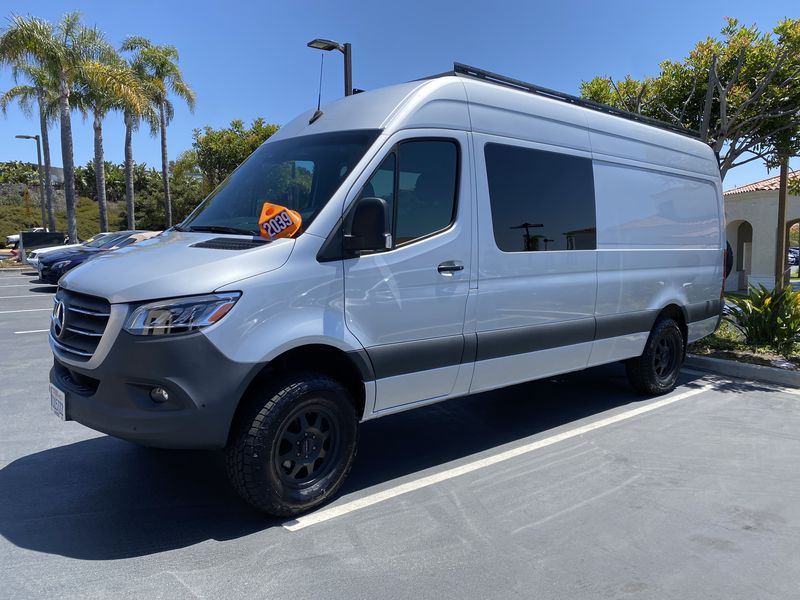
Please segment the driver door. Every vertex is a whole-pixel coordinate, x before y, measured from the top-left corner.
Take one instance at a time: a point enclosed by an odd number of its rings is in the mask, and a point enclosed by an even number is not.
[[[424,135],[407,130],[393,139],[379,165],[355,197],[380,197],[387,203],[393,243],[388,249],[344,260],[345,318],[348,327],[366,349],[376,374],[376,412],[415,402],[446,397],[469,385],[457,386],[459,371],[472,369],[472,362],[462,367],[465,352],[464,319],[471,274],[471,191],[468,178],[460,175],[469,172],[468,135],[464,132],[425,130]]]

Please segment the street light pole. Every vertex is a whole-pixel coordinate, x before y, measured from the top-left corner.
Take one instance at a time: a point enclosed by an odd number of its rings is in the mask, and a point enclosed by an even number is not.
[[[35,139],[37,150],[37,167],[39,183],[39,189],[42,224],[43,228],[47,229],[47,220],[45,202],[44,179],[42,164],[40,139],[40,135],[16,135],[15,137],[19,139]]]
[[[349,96],[353,94],[352,73],[352,51],[350,43],[345,43],[343,48],[344,60],[344,81],[345,91],[344,89],[345,96]]]
[[[326,39],[316,38],[307,44],[308,47],[325,51],[338,50],[344,55],[344,90],[345,96],[349,96],[353,94],[352,74],[352,48],[350,43],[346,43],[342,44],[338,42]]]

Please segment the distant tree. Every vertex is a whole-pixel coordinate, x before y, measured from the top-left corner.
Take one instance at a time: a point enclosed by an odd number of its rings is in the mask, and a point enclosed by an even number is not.
[[[54,122],[58,113],[58,98],[56,82],[45,69],[32,63],[18,62],[12,65],[12,74],[16,85],[0,96],[0,109],[5,114],[10,103],[16,101],[26,116],[32,116],[34,102],[36,103],[39,120],[41,142],[44,164],[44,179],[48,227],[50,231],[56,231],[55,209],[53,201],[53,189],[50,172],[51,168],[51,158],[49,138],[49,125]],[[30,84],[20,84],[21,79],[27,80]]]
[[[135,182],[136,177],[132,141],[132,133],[138,129],[142,121],[148,124],[150,132],[153,136],[158,133],[160,125],[158,112],[153,103],[158,94],[156,84],[147,74],[147,67],[141,53],[136,53],[128,59],[128,65],[137,80],[137,86],[144,94],[149,101],[144,104],[129,102],[123,98],[121,105],[125,127],[124,156],[124,171],[127,225],[129,229],[136,229],[135,206],[135,190],[140,189]]]
[[[65,15],[55,27],[40,18],[13,16],[10,25],[0,33],[0,64],[32,63],[44,69],[58,83],[58,91],[62,155],[64,174],[64,185],[67,213],[68,236],[71,242],[77,242],[78,238],[76,215],[76,206],[70,96],[78,81],[93,81],[112,88],[120,95],[125,95],[128,81],[112,68],[92,58],[96,48],[104,43],[97,29],[85,27],[81,22],[79,13],[73,12]]]
[[[113,74],[113,80],[109,81],[108,77],[96,77],[94,70],[84,70],[76,82],[75,104],[85,116],[89,115],[92,119],[94,136],[94,152],[95,198],[98,204],[100,229],[108,232],[106,168],[100,168],[105,164],[102,126],[103,120],[110,111],[127,107],[143,110],[148,104],[149,100],[142,83],[126,61],[119,56],[113,46],[106,41],[101,33],[97,31],[95,43],[88,48],[85,59],[104,66],[108,73]],[[115,85],[120,81],[124,82],[124,86]]]
[[[757,159],[767,159],[771,151],[771,141],[784,132],[798,129],[800,120],[800,20],[785,19],[774,30],[774,36],[769,33],[762,34],[754,27],[741,26],[735,19],[727,19],[726,27],[722,29],[723,40],[708,38],[698,43],[684,60],[661,62],[659,76],[637,80],[628,76],[619,81],[605,75],[581,83],[581,92],[584,97],[629,111],[678,124],[698,131],[703,141],[709,143],[719,158],[720,173],[723,179],[730,169]]]
[[[169,181],[169,165],[167,147],[167,127],[174,114],[174,108],[168,97],[172,94],[183,99],[193,112],[196,98],[189,85],[184,81],[182,73],[178,65],[179,56],[176,47],[169,45],[157,45],[142,37],[129,37],[122,44],[122,50],[134,53],[132,62],[140,66],[142,79],[147,82],[147,87],[151,95],[151,100],[159,115],[159,126],[161,137],[162,175],[166,226],[171,227],[173,220]]]
[[[793,195],[800,196],[800,177],[793,177],[788,183],[788,188],[789,194]]]
[[[800,19],[784,19],[770,32],[761,34],[755,26],[746,27],[730,17],[722,31],[722,39],[708,38],[699,42],[683,61],[662,61],[659,75],[639,81],[628,76],[619,81],[606,76],[583,82],[580,90],[584,97],[623,109],[685,126],[697,130],[701,139],[710,145],[718,158],[721,179],[733,168],[755,160],[764,160],[768,166],[781,168],[777,230],[779,248],[785,247],[785,222],[789,159],[800,149]],[[776,281],[778,286],[783,284],[783,264],[786,252],[778,250],[776,264]]]
[[[11,161],[0,163],[0,183],[19,183],[28,186],[36,185],[38,181],[36,169],[33,165],[19,161]]]
[[[205,190],[209,192],[220,183],[231,173],[258,147],[278,130],[278,125],[272,124],[267,124],[263,118],[256,118],[249,128],[245,128],[242,120],[233,120],[227,128],[214,129],[208,126],[201,130],[195,128],[194,135],[193,148],[197,166],[202,174]]]

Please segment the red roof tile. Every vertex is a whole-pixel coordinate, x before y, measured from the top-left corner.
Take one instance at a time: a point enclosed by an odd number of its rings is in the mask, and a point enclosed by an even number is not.
[[[779,175],[741,186],[732,189],[724,192],[724,196],[755,191],[762,191],[779,190]],[[800,170],[793,171],[790,171],[788,176],[790,180],[800,178]]]

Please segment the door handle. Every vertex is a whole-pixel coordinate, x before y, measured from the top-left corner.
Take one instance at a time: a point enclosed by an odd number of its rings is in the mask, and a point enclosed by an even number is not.
[[[451,273],[464,270],[464,264],[460,261],[446,261],[438,264],[438,273]]]

